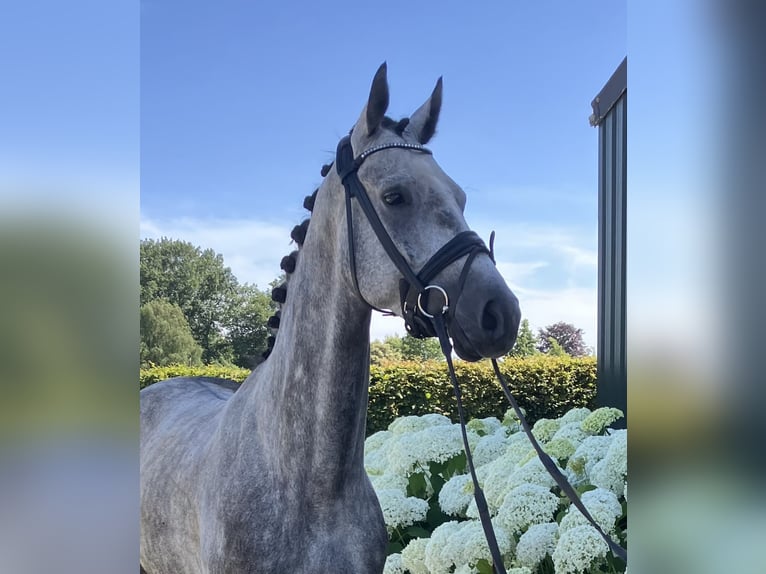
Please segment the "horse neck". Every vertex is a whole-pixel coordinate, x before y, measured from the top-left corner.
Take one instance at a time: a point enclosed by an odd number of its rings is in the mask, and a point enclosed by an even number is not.
[[[255,373],[252,389],[257,392],[255,403],[258,431],[274,456],[277,468],[293,477],[310,472],[305,484],[321,489],[339,488],[350,473],[362,473],[369,375],[369,330],[371,314],[369,308],[356,298],[343,279],[345,261],[339,256],[334,233],[326,232],[315,209],[310,229],[297,266],[288,284],[287,300],[282,309],[280,326],[273,351],[266,362]]]

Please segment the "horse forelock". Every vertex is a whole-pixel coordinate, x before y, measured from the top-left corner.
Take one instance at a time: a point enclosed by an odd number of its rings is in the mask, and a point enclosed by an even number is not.
[[[388,116],[384,116],[381,125],[384,129],[388,129],[397,135],[401,137],[403,136],[403,133],[410,121],[408,117],[401,118],[400,120],[394,120]]]

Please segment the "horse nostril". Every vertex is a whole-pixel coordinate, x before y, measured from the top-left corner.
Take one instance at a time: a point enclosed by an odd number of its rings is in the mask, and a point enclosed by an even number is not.
[[[489,301],[485,306],[482,314],[481,325],[484,330],[490,332],[494,333],[502,323],[502,316],[494,301]]]

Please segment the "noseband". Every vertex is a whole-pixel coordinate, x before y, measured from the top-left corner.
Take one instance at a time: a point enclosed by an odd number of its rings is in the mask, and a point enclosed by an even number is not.
[[[393,142],[369,148],[354,158],[349,134],[339,142],[336,153],[336,170],[344,186],[347,217],[349,262],[355,288],[360,298],[372,308],[386,314],[394,314],[376,307],[365,300],[359,288],[356,268],[351,199],[355,197],[382,246],[403,277],[400,281],[400,299],[406,330],[416,338],[437,337],[445,357],[456,398],[467,465],[474,485],[474,495],[480,519],[492,558],[495,574],[506,574],[492,525],[487,503],[476,474],[468,441],[460,389],[455,375],[451,357],[452,350],[445,322],[453,319],[457,300],[451,306],[445,288],[430,282],[437,274],[462,257],[468,255],[460,274],[456,299],[461,295],[471,265],[478,254],[486,253],[494,263],[493,245],[494,231],[491,236],[489,250],[474,231],[465,231],[458,234],[445,244],[428,260],[418,274],[414,272],[396,247],[381,221],[357,173],[359,168],[367,157],[382,150],[397,148],[428,154],[433,153],[421,145],[402,142]],[[519,418],[524,431],[545,468],[565,494],[602,537],[614,554],[627,562],[627,551],[608,536],[590,514],[573,488],[550,457],[540,446],[499,369],[496,360],[491,359],[495,374],[508,401]],[[428,304],[428,296],[433,291],[437,291],[443,300],[441,307]]]
[[[456,299],[460,296],[470,267],[476,256],[481,253],[492,254],[478,235],[472,231],[465,231],[458,234],[445,244],[428,260],[419,273],[415,273],[397,248],[381,221],[364,187],[358,177],[358,170],[367,157],[382,150],[398,148],[428,154],[433,153],[421,145],[402,142],[392,142],[369,148],[354,158],[349,134],[339,142],[336,153],[336,169],[345,190],[349,251],[349,262],[355,288],[362,300],[366,302],[359,288],[356,267],[351,199],[355,198],[388,256],[403,276],[400,282],[400,300],[402,313],[408,333],[418,339],[437,336],[432,320],[436,314],[447,316],[448,321],[453,318],[457,300],[451,306],[445,288],[429,283],[437,274],[462,257],[468,255],[460,275]],[[443,301],[441,306],[429,305],[429,296],[433,290],[439,293]],[[367,302],[370,307],[386,314],[394,314],[378,308]]]

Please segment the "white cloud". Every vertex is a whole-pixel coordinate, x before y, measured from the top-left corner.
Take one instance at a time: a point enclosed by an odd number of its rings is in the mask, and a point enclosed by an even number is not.
[[[502,261],[498,260],[496,265],[498,270],[508,283],[510,278],[517,282],[532,277],[538,270],[550,266],[549,262],[545,261],[521,262],[520,263],[507,261]]]
[[[254,283],[261,289],[267,288],[269,283],[281,273],[279,266],[282,257],[294,249],[290,239],[291,226],[251,219],[224,219],[220,218],[202,219],[183,218],[164,220],[148,219],[142,216],[140,226],[140,238],[145,239],[157,239],[165,237],[187,241],[204,249],[210,248],[224,257],[224,261],[241,283]]]
[[[523,318],[528,318],[532,331],[536,334],[538,329],[560,321],[567,322],[583,330],[583,339],[586,345],[595,349],[597,341],[597,292],[595,288],[575,287],[569,287],[558,289],[554,288],[546,290],[529,289],[510,283],[512,289],[519,299]]]
[[[498,270],[519,299],[523,318],[527,318],[533,331],[559,321],[571,323],[584,331],[583,338],[586,345],[595,348],[597,343],[597,270],[598,261],[597,238],[594,231],[525,223],[509,225],[507,229],[500,229],[495,245]],[[553,282],[536,277],[537,271],[559,270],[559,278]],[[491,226],[480,223],[476,228],[478,233],[486,237]],[[592,280],[582,279],[592,272]]]

